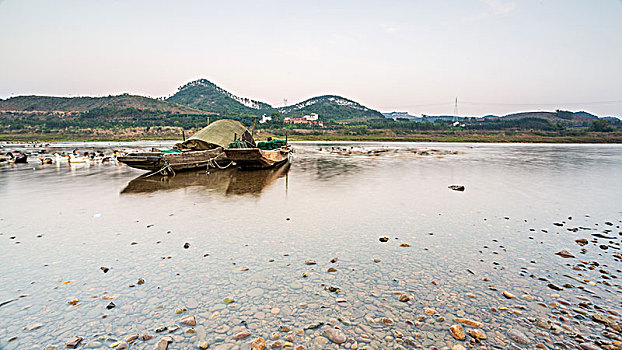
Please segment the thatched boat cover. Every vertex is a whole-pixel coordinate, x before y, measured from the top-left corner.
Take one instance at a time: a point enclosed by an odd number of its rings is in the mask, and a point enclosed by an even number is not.
[[[230,142],[234,141],[234,138],[241,139],[254,146],[254,142],[251,134],[243,124],[235,120],[223,119],[214,122],[205,127],[190,137],[184,142],[175,145],[175,148],[181,149],[206,150],[218,147],[226,148]]]

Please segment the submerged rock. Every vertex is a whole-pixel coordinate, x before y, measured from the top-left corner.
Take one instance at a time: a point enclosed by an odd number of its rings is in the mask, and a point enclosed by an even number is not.
[[[507,334],[510,339],[515,342],[521,345],[527,345],[531,342],[527,336],[523,333],[516,329],[510,329]]]
[[[554,254],[560,256],[564,258],[574,258],[575,256],[569,252],[565,250],[562,250]]]
[[[452,336],[457,339],[460,340],[465,340],[466,336],[465,332],[462,326],[458,324],[453,324],[455,325],[450,326],[449,330]]]
[[[331,328],[326,330],[325,330],[324,334],[333,342],[339,344],[343,343],[347,340],[344,334],[341,330],[335,328]]]
[[[72,336],[65,344],[66,346],[70,348],[75,348],[82,342],[83,338],[78,336]]]

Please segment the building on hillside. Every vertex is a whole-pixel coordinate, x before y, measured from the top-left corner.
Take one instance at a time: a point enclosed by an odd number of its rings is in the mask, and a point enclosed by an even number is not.
[[[318,114],[314,113],[310,113],[312,114],[305,115],[304,114],[303,119],[305,119],[309,121],[317,121],[319,117]]]
[[[315,118],[314,120],[312,115],[311,118],[312,119],[306,118],[308,116],[304,116],[300,118],[295,118],[288,117],[284,118],[283,122],[289,124],[302,124],[313,125],[321,127],[323,127],[323,121],[318,120],[318,115],[314,114]]]
[[[259,121],[260,124],[266,123],[267,121],[271,121],[272,119],[272,117],[270,116],[266,116],[268,115],[264,114]]]

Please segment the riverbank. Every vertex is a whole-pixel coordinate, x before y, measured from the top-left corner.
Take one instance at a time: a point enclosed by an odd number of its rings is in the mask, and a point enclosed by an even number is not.
[[[327,131],[320,133],[300,133],[304,130],[293,130],[294,134],[287,137],[292,141],[371,141],[386,142],[390,141],[413,142],[464,142],[487,143],[622,143],[622,131],[606,132],[571,131],[550,132],[532,131],[490,131],[486,132],[466,130],[458,130],[415,132],[401,135],[386,131],[377,134],[357,135],[338,133]],[[36,142],[59,141],[127,141],[150,140],[181,140],[178,134],[165,135],[137,134],[129,139],[126,134],[120,133],[119,137],[109,134],[105,135],[56,133],[20,133],[18,134],[0,134],[0,141]],[[260,130],[255,135],[255,139],[264,139],[268,137],[282,138],[282,135]],[[192,131],[186,134],[191,135]]]

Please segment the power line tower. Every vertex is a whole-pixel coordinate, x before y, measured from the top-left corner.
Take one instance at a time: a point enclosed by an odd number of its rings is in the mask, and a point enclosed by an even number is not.
[[[453,116],[453,121],[455,121],[457,120],[458,112],[458,99],[456,96],[455,100]]]

